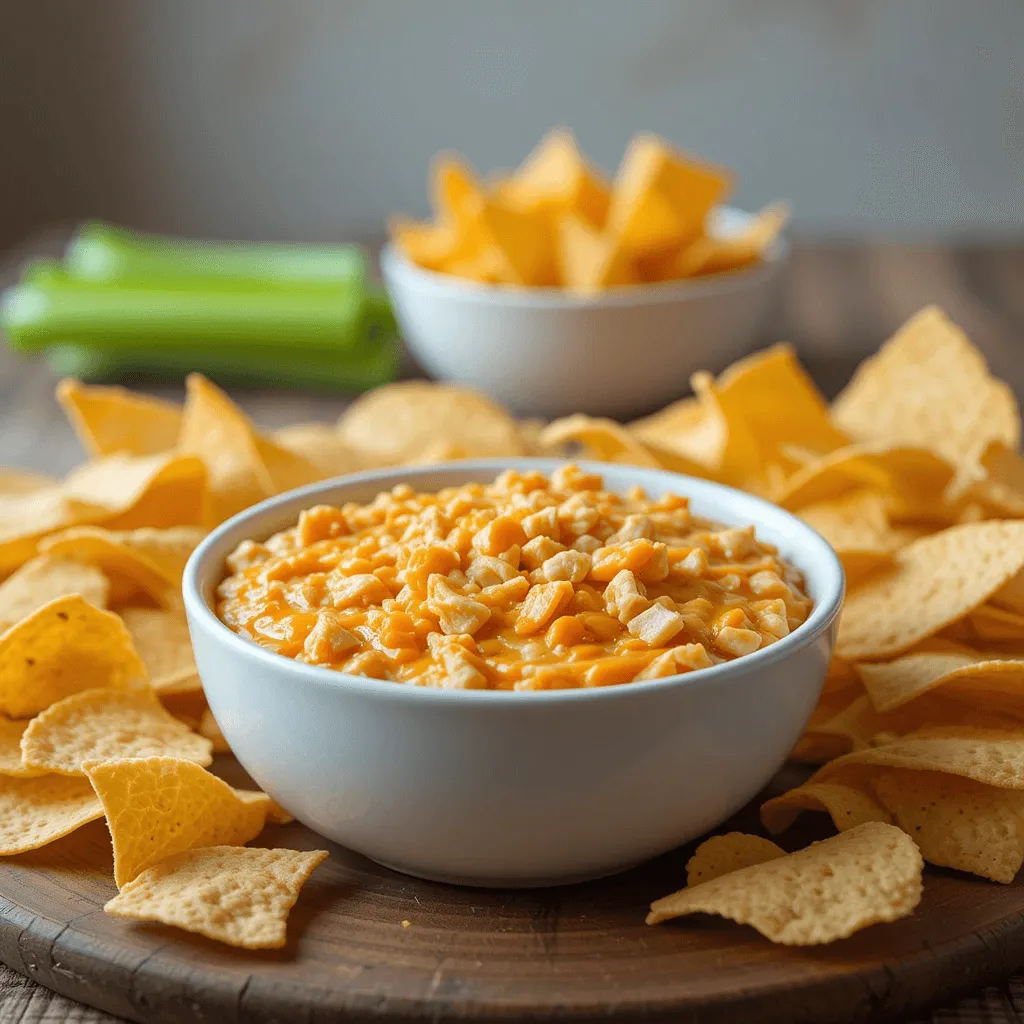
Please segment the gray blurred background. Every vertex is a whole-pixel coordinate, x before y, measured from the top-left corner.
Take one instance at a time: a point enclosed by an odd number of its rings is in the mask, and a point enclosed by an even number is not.
[[[739,171],[738,203],[750,207],[780,196],[795,202],[795,230],[809,238],[1010,239],[1024,237],[1024,2],[1013,0],[329,0],[0,0],[0,247],[51,224],[93,215],[152,230],[221,237],[319,240],[378,234],[393,211],[426,212],[426,168],[431,155],[444,146],[461,150],[483,171],[516,164],[551,124],[568,124],[595,161],[612,171],[631,133],[646,128]]]

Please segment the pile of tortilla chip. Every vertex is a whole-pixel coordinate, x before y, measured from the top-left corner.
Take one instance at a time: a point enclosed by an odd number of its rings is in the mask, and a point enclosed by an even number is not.
[[[547,424],[519,420],[487,398],[460,387],[416,381],[388,385],[359,398],[335,424],[300,424],[265,435],[221,392],[201,377],[190,377],[184,407],[127,391],[64,382],[57,392],[90,458],[61,482],[23,470],[0,470],[0,698],[0,798],[10,808],[0,829],[0,855],[36,848],[105,815],[113,837],[118,895],[110,912],[178,925],[239,945],[280,945],[288,910],[319,855],[244,847],[267,821],[286,816],[265,795],[236,792],[206,770],[213,753],[228,750],[201,692],[179,597],[183,562],[204,531],[259,499],[299,485],[361,469],[478,457],[567,456],[669,469],[729,484],[766,497],[801,516],[831,542],[847,570],[848,588],[835,655],[822,697],[792,758],[820,768],[805,784],[764,804],[761,817],[769,832],[784,832],[803,810],[828,814],[842,835],[788,856],[763,837],[739,837],[700,852],[688,888],[653,905],[651,922],[701,910],[749,922],[777,942],[828,942],[874,922],[909,914],[920,897],[921,860],[1009,883],[1024,861],[1024,464],[1018,403],[962,332],[937,309],[925,309],[862,365],[830,408],[785,344],[754,354],[717,375],[696,373],[691,396],[630,425],[576,414]],[[858,878],[855,901],[841,885],[814,880]],[[202,892],[218,893],[223,911],[212,918]],[[147,810],[164,791],[167,819]],[[222,894],[232,874],[251,880]]]
[[[743,269],[763,260],[789,219],[785,203],[773,203],[732,232],[714,212],[732,189],[731,173],[678,152],[655,135],[637,135],[629,144],[613,184],[579,152],[572,134],[563,128],[550,131],[517,171],[482,183],[461,157],[441,156],[433,167],[431,196],[436,218],[428,224],[395,217],[390,226],[393,241],[408,259],[422,267],[473,281],[539,287],[562,287],[584,294],[612,287],[695,278]]]

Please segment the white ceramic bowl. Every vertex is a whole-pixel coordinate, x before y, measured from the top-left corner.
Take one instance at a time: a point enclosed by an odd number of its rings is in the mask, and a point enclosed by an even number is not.
[[[602,473],[608,488],[619,492],[639,483],[653,497],[669,491],[691,496],[694,512],[728,524],[751,523],[803,571],[815,606],[808,620],[788,637],[752,655],[688,675],[602,688],[540,692],[432,690],[342,674],[274,654],[232,633],[210,609],[226,556],[244,538],[262,539],[294,523],[300,510],[318,503],[365,502],[401,481],[428,492],[470,481],[489,481],[509,466],[553,471],[558,461],[530,459],[469,462],[362,473],[277,496],[230,519],[202,541],[185,570],[184,594],[195,654],[210,706],[233,750],[255,781],[311,829],[402,872],[439,880],[487,886],[547,885],[608,874],[660,854],[714,827],[751,799],[776,771],[797,739],[820,693],[844,588],[842,567],[824,540],[792,514],[731,488],[665,472],[615,465],[582,464]]]
[[[534,289],[482,284],[419,268],[390,245],[382,253],[382,270],[405,342],[422,367],[434,377],[467,384],[489,394],[521,415],[552,417],[576,412],[624,418],[657,409],[687,391],[690,374],[701,369],[716,371],[750,351],[760,340],[788,248],[781,238],[771,248],[765,261],[750,269],[699,279],[616,288],[589,298],[551,287]],[[723,231],[736,230],[751,215],[728,208],[719,211]]]

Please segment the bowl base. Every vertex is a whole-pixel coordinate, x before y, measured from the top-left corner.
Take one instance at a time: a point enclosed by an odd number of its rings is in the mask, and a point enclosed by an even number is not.
[[[517,889],[548,888],[594,881],[622,873],[638,866],[650,858],[628,862],[610,869],[554,876],[532,877],[491,877],[438,873],[375,858],[369,858],[381,866],[399,873],[433,882],[464,887],[492,889]]]

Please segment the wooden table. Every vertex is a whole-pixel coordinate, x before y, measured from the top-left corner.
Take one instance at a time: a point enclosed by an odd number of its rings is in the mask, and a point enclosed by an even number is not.
[[[1024,399],[1024,247],[966,247],[955,249],[882,245],[796,245],[774,325],[766,333],[765,342],[783,339],[793,342],[823,390],[834,395],[859,360],[873,349],[911,314],[930,302],[943,306],[983,350],[992,367]],[[42,360],[20,360],[0,346],[0,462],[63,474],[83,458],[73,435],[52,398],[54,380]],[[24,1024],[99,1024],[115,1018],[53,994],[0,964],[0,1021]],[[931,1024],[1005,1024],[1024,1020],[1024,975],[932,1014]],[[249,392],[235,395],[258,423],[271,428],[300,420],[332,420],[346,404],[344,398],[273,392]],[[54,233],[0,260],[0,288],[12,282],[27,257],[57,253],[65,236]],[[181,387],[161,387],[156,392],[180,399]]]

